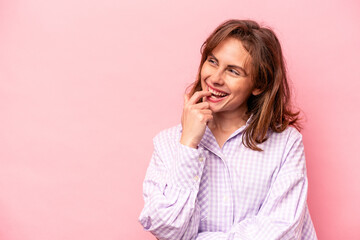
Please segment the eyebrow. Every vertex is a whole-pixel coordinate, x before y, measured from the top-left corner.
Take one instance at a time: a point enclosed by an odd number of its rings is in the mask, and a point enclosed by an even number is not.
[[[228,67],[233,68],[237,68],[244,72],[246,76],[247,75],[248,75],[244,68],[240,66],[234,65],[228,65]],[[218,59],[213,55],[215,54],[211,53],[208,55],[210,56],[216,60],[218,63]]]

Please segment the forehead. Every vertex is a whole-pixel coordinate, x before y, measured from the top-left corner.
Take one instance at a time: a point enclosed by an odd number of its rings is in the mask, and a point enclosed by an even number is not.
[[[237,39],[232,37],[228,37],[221,42],[213,49],[211,53],[222,63],[228,65],[236,65],[240,66],[244,68],[247,68],[247,63],[251,61],[251,57],[249,53],[244,47],[241,41]]]

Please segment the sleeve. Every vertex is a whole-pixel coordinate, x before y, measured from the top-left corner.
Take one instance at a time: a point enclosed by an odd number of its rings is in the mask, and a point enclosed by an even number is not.
[[[171,239],[182,239],[186,240],[195,239],[198,232],[198,228],[200,220],[200,212],[197,203],[197,195],[204,164],[201,149],[195,149],[182,145],[179,141],[173,144],[169,144],[169,139],[162,137],[154,137],[154,151],[144,180],[143,187],[144,207],[140,215],[139,220],[145,230],[149,231],[160,240]]]
[[[261,240],[265,239],[270,240],[294,240],[301,239],[302,227],[304,223],[306,210],[307,188],[308,186],[306,174],[306,168],[303,143],[299,132],[297,136],[292,142],[284,154],[283,160],[277,175],[273,181],[269,191],[257,215],[253,217],[246,218],[240,222],[234,224],[229,232],[225,233],[219,232],[204,232],[199,234],[196,239],[199,240]]]

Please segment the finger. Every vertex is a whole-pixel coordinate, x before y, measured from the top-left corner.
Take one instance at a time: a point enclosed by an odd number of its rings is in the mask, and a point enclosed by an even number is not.
[[[202,117],[202,121],[200,122],[207,123],[213,119],[213,115],[211,114],[203,114]]]
[[[212,111],[209,109],[203,109],[199,111],[201,112],[200,113],[207,115],[212,115]]]
[[[208,91],[204,90],[200,91],[198,91],[194,93],[191,97],[188,102],[190,104],[196,104],[201,98],[206,96],[210,96],[212,94]]]
[[[208,109],[210,106],[211,105],[207,102],[201,102],[199,103],[198,103],[194,105],[193,106],[194,109]]]

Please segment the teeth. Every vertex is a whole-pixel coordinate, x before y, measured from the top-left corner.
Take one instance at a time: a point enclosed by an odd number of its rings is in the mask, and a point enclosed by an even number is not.
[[[210,91],[213,95],[220,96],[222,97],[228,95],[226,93],[222,93],[215,90],[209,87],[208,91],[209,89],[209,93]]]

